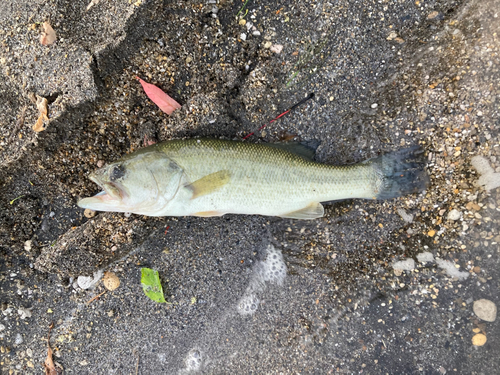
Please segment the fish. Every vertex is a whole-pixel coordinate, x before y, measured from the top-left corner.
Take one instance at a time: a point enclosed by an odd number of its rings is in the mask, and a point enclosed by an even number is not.
[[[389,199],[424,191],[430,182],[425,167],[422,148],[417,146],[395,151],[355,164],[338,166],[325,164],[314,161],[315,147],[312,143],[253,143],[238,141],[211,139],[189,139],[164,141],[136,151],[91,173],[88,177],[103,189],[96,196],[80,199],[78,206],[96,211],[126,212],[149,216],[186,216],[209,217],[231,214],[261,215],[297,219],[315,219],[324,216],[323,202],[351,199]]]

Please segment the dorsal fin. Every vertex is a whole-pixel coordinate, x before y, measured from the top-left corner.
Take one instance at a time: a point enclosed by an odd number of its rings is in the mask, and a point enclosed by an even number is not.
[[[295,142],[271,143],[267,145],[269,146],[285,150],[292,153],[302,157],[303,158],[308,160],[313,161],[315,154],[320,142],[315,140],[310,140],[312,141]]]

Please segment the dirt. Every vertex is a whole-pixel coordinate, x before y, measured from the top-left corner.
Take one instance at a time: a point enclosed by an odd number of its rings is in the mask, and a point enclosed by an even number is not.
[[[498,321],[484,323],[472,312],[473,300],[484,298],[499,304],[499,189],[488,191],[475,184],[480,175],[469,162],[473,156],[484,156],[495,172],[500,172],[500,81],[498,1],[403,1],[399,2],[297,1],[170,1],[98,2],[87,10],[88,2],[13,0],[0,11],[0,236],[0,344],[2,373],[38,374],[47,355],[45,339],[52,321],[51,345],[57,362],[69,373],[150,374],[199,373],[490,373],[500,358]],[[424,193],[381,202],[350,200],[327,205],[324,218],[312,221],[232,215],[216,218],[153,218],[102,212],[88,219],[75,202],[99,191],[86,176],[100,165],[143,147],[145,138],[161,141],[175,138],[214,137],[240,140],[312,92],[315,97],[249,138],[249,142],[320,141],[316,161],[332,164],[352,163],[418,143],[426,150],[431,185]],[[140,282],[140,267],[158,269],[169,304],[156,304],[143,294]],[[160,87],[183,106],[169,117],[145,96],[136,76]],[[106,292],[102,284],[85,291],[78,286],[78,276],[93,276],[98,270],[114,272],[120,279],[120,288]],[[32,95],[48,98],[49,119],[43,132],[32,131],[39,114]],[[420,262],[417,256],[426,251],[469,276],[453,277],[435,261]],[[49,21],[58,35],[54,45],[41,46],[39,39],[44,21]],[[416,262],[414,270],[393,270],[393,262],[410,258]],[[472,337],[479,332],[488,337],[484,346],[472,346]],[[452,209],[460,212],[457,220],[447,218]]]

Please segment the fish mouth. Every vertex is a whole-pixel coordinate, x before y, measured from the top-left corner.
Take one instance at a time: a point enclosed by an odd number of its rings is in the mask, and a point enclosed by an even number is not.
[[[91,209],[97,211],[113,211],[126,212],[127,210],[121,207],[124,196],[124,192],[116,184],[109,182],[104,182],[95,175],[93,174],[88,177],[104,190],[92,197],[84,198],[78,201],[77,205],[82,208]]]

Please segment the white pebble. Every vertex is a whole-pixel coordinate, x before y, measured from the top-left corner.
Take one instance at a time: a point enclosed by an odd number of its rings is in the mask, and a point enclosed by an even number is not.
[[[25,320],[23,319],[30,318],[32,315],[31,309],[25,308],[22,308],[18,309],[18,314],[20,315],[20,319]]]
[[[275,44],[270,47],[270,49],[271,51],[277,54],[281,53],[281,52],[283,48],[283,46],[278,44]]]
[[[246,33],[241,33],[240,38],[241,40],[245,41],[247,37]]]
[[[378,104],[377,103],[373,103],[372,105],[371,103],[371,108],[374,109],[378,107]]]
[[[251,33],[255,36],[260,36],[261,35],[260,31],[256,30]]]
[[[449,220],[455,221],[460,219],[462,215],[461,212],[455,209],[453,209],[448,213],[447,218]]]
[[[496,320],[497,309],[496,305],[492,301],[485,299],[482,299],[474,301],[473,308],[474,313],[481,319],[485,321],[492,322]]]
[[[80,288],[85,290],[86,289],[91,289],[96,286],[98,282],[99,282],[103,275],[103,272],[104,271],[100,270],[95,273],[94,273],[93,277],[87,276],[79,276],[77,279],[77,283]]]
[[[18,333],[15,338],[15,345],[18,345],[22,344],[24,340],[23,339],[22,335]]]

